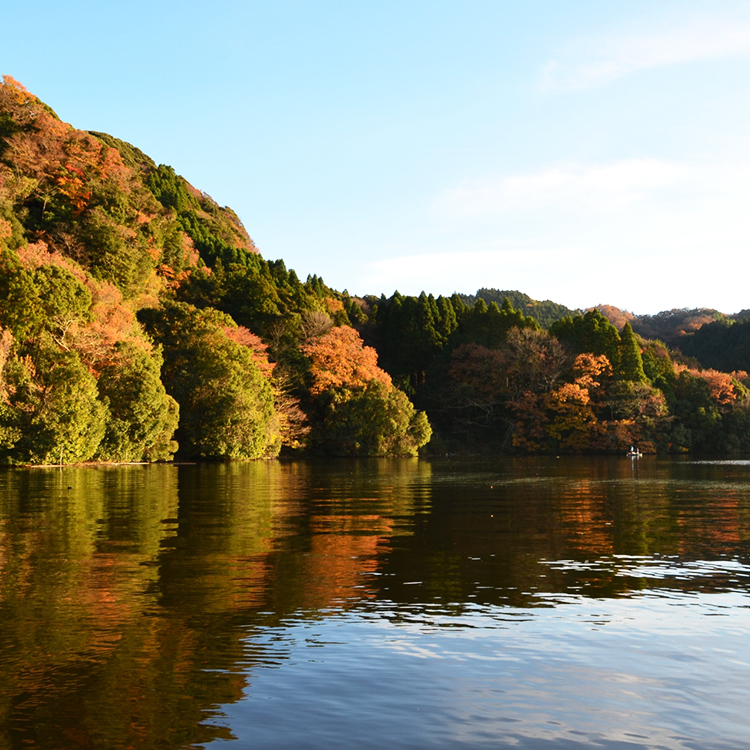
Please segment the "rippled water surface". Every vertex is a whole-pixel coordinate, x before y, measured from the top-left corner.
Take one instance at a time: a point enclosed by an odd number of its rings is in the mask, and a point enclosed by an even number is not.
[[[0,748],[193,748],[227,744],[239,748],[610,748],[746,748],[750,729],[750,461],[549,458],[484,461],[380,460],[3,471],[0,475]]]

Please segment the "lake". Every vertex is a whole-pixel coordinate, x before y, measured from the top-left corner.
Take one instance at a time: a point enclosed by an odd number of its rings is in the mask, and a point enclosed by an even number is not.
[[[513,459],[382,459],[0,470],[0,748],[193,748],[398,749],[511,748],[543,750],[654,748],[709,750],[746,747],[750,736],[750,461],[554,457]]]

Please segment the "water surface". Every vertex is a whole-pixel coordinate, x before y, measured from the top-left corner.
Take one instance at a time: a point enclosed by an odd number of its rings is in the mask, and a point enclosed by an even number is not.
[[[482,461],[367,460],[3,471],[0,482],[0,748],[191,748],[227,744],[240,748],[742,748],[750,731],[750,462],[553,458]]]

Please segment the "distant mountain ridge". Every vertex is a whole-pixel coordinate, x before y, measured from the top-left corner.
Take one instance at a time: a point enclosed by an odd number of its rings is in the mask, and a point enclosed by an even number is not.
[[[688,357],[694,358],[704,367],[730,372],[750,369],[750,309],[744,309],[737,313],[728,315],[712,308],[686,308],[666,310],[653,315],[638,315],[611,305],[601,304],[589,309],[596,309],[620,331],[628,322],[636,334],[647,340],[659,340]],[[580,315],[587,311],[580,309],[572,309],[550,300],[538,301],[517,290],[500,290],[493,288],[480,288],[474,295],[458,294],[466,306],[473,306],[479,298],[489,304],[495,301],[500,307],[507,298],[514,308],[533,318],[544,328],[548,328],[562,318]]]
[[[653,315],[637,315],[629,311],[607,304],[594,305],[620,331],[628,321],[635,332],[647,339],[659,339],[671,346],[677,346],[682,337],[693,333],[705,325],[719,320],[738,321],[750,318],[750,310],[744,310],[736,314],[728,315],[712,308],[678,309],[666,310]],[[474,294],[458,294],[466,306],[473,306],[479,297],[489,304],[494,301],[500,306],[507,297],[514,308],[535,319],[540,325],[547,328],[555,322],[565,317],[580,315],[593,308],[582,308],[572,309],[560,303],[549,300],[538,301],[518,290],[501,290],[494,288],[481,288]]]
[[[573,310],[563,305],[550,300],[538,301],[533,299],[528,295],[516,290],[499,290],[492,288],[481,288],[473,295],[458,294],[466,306],[473,306],[479,298],[483,299],[488,305],[495,301],[500,308],[507,297],[514,309],[521,311],[525,315],[534,318],[543,328],[548,328],[551,324],[564,317],[581,314],[583,310]]]

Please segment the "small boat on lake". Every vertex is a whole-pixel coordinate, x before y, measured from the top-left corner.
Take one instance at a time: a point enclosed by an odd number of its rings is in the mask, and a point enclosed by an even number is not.
[[[629,457],[634,458],[639,458],[643,455],[638,448],[631,446],[630,450],[625,454]]]

